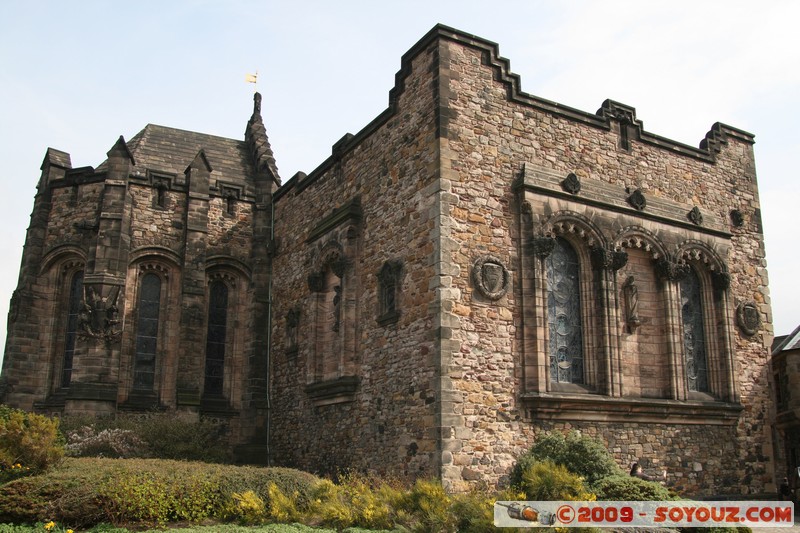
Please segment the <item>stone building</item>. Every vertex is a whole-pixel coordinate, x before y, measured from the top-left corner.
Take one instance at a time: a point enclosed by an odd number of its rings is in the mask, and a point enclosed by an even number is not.
[[[780,478],[782,474],[789,478],[792,488],[796,490],[800,487],[800,326],[790,334],[775,338],[772,353],[772,366],[774,373],[776,411],[775,426],[786,454],[786,472],[778,472]]]
[[[751,494],[774,490],[769,354],[772,335],[752,134],[716,123],[697,149],[647,132],[632,107],[608,100],[592,114],[526,94],[493,42],[437,25],[403,56],[387,109],[355,135],[348,134],[332,146],[332,155],[309,174],[298,173],[281,186],[260,114],[258,99],[243,142],[150,125],[127,143],[120,139],[98,169],[70,169],[68,155],[51,149],[46,156],[12,310],[4,373],[9,403],[42,410],[107,412],[151,406],[228,419],[236,442],[254,452],[267,443],[270,462],[320,471],[350,467],[411,477],[438,476],[454,491],[477,481],[502,482],[514,460],[542,431],[574,429],[603,439],[623,466],[634,460],[669,470],[671,485],[696,494]]]

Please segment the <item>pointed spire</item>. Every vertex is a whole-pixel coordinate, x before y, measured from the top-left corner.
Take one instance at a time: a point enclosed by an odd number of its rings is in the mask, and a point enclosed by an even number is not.
[[[254,95],[254,106],[253,113],[248,123],[245,135],[245,141],[249,146],[253,157],[253,161],[258,172],[268,171],[277,185],[280,185],[281,181],[277,168],[273,152],[271,148],[261,114],[261,106],[262,96],[257,91]]]

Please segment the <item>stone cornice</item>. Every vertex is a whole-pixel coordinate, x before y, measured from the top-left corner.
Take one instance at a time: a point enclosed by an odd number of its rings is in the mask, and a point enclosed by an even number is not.
[[[682,401],[662,399],[634,398],[620,398],[589,394],[547,393],[529,393],[522,395],[522,402],[531,418],[537,420],[622,423],[628,422],[658,424],[707,425],[732,426],[736,424],[743,409],[742,405],[715,401]]]
[[[712,214],[707,215],[702,227],[678,215],[687,211],[687,205],[670,200],[648,196],[646,208],[641,210],[631,206],[627,201],[628,194],[623,187],[600,182],[590,179],[582,179],[580,194],[573,194],[563,191],[561,183],[568,173],[541,167],[528,163],[523,163],[521,173],[513,187],[518,191],[528,191],[626,215],[639,219],[643,219],[703,234],[730,239],[731,235],[724,220]]]

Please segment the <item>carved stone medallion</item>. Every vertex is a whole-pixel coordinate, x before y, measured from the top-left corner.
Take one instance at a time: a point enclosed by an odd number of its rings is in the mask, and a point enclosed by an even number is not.
[[[499,259],[493,256],[488,255],[479,257],[473,264],[472,271],[472,278],[475,288],[486,298],[492,300],[497,300],[503,297],[508,289],[510,278],[509,272]]]
[[[737,307],[737,323],[741,331],[747,336],[752,336],[756,334],[761,324],[760,314],[756,305],[754,302],[742,302]]]
[[[736,227],[742,227],[744,224],[744,215],[739,209],[735,209],[730,212],[730,216],[732,224]]]
[[[564,191],[577,196],[581,189],[581,184],[579,179],[576,174],[571,173],[561,182],[561,186]]]
[[[636,209],[641,211],[645,209],[647,203],[644,195],[641,189],[636,189],[628,198],[628,203]]]
[[[703,225],[703,216],[698,207],[696,205],[688,214],[689,220],[696,225]]]

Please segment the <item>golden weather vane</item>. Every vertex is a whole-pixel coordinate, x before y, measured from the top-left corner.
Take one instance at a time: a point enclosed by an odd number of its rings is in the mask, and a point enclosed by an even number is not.
[[[256,70],[255,74],[246,74],[245,77],[245,81],[248,83],[253,83],[254,85],[254,90],[258,91],[257,90],[257,83],[258,73]]]

